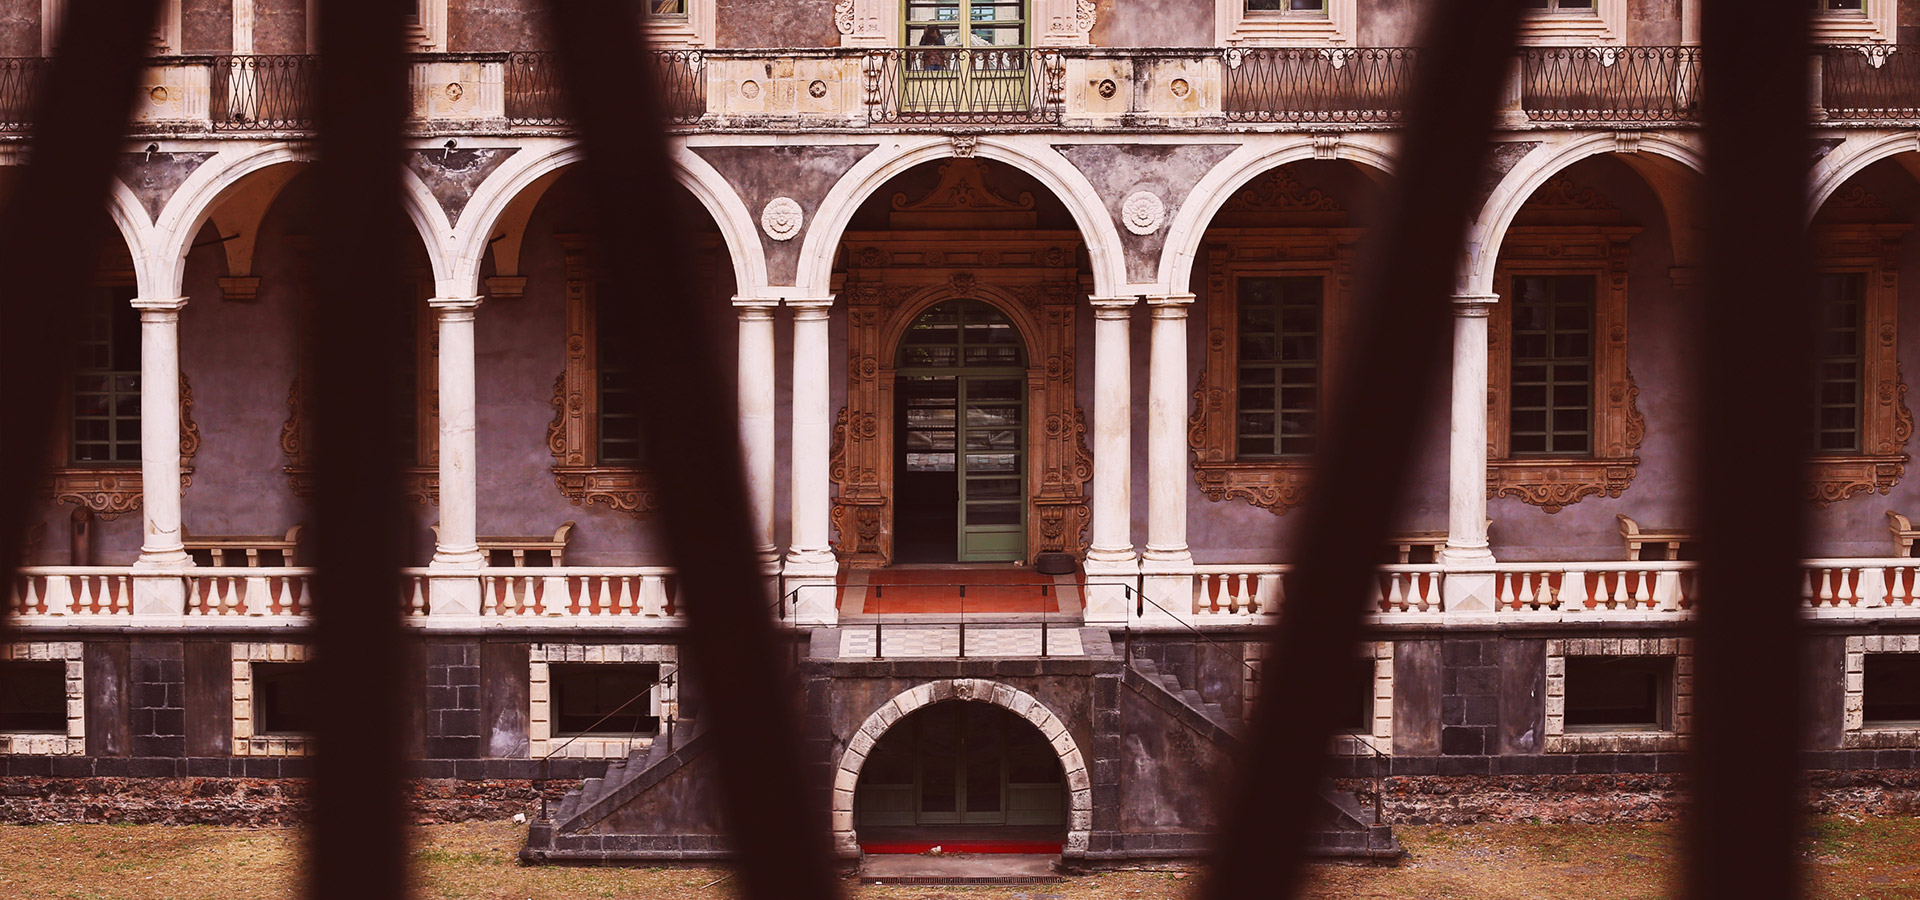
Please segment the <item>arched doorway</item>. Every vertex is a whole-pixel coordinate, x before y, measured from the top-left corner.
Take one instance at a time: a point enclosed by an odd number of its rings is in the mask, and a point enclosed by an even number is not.
[[[1035,724],[1008,709],[985,702],[952,700],[924,706],[897,721],[874,745],[862,767],[854,799],[854,821],[863,845],[876,845],[919,840],[992,840],[996,837],[1053,844],[1064,841],[1069,805],[1067,782],[1056,751]]]
[[[1025,557],[1025,345],[1011,320],[992,305],[977,299],[955,299],[938,304],[920,314],[902,335],[896,356],[895,461],[897,476],[896,562],[962,562],[1019,560]]]

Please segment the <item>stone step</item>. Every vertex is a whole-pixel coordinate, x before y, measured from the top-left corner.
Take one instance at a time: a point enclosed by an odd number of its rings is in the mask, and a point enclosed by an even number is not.
[[[953,885],[1033,884],[1059,881],[1063,877],[1057,868],[1062,857],[1056,854],[955,854],[931,855],[897,854],[868,854],[862,858],[858,877],[864,882],[890,884]]]

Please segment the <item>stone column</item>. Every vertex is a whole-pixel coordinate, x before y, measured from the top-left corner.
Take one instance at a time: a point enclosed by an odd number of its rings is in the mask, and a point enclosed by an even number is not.
[[[814,585],[831,585],[838,564],[830,545],[830,481],[829,460],[831,440],[829,321],[832,298],[786,301],[794,310],[793,350],[791,470],[791,539],[784,569],[786,590],[794,593],[795,616],[801,624],[827,624],[837,620],[831,588]]]
[[[435,552],[430,566],[437,569],[478,569],[486,563],[477,543],[477,482],[475,352],[475,313],[482,299],[476,298],[435,298],[429,301],[437,326],[439,351],[437,361],[439,404],[438,488],[440,515]],[[438,577],[430,581],[429,611],[436,615],[478,615],[480,611],[480,586],[477,579]]]
[[[182,298],[132,300],[141,322],[140,391],[141,468],[143,536],[141,553],[134,568],[147,571],[178,572],[194,565],[184,549],[181,506],[181,454],[179,315],[187,300]],[[137,615],[181,615],[185,613],[186,583],[176,575],[134,578],[133,613]]]
[[[755,544],[760,555],[770,568],[777,566],[779,555],[774,542],[775,423],[774,309],[778,302],[735,297],[734,301],[738,317],[738,381],[741,442],[752,509]]]
[[[1151,315],[1148,411],[1148,530],[1146,547],[1142,557],[1142,589],[1149,599],[1178,617],[1191,610],[1191,567],[1193,562],[1186,535],[1188,480],[1186,435],[1188,382],[1186,316],[1194,295],[1188,294],[1150,300]],[[1163,615],[1149,602],[1143,615],[1151,617]]]
[[[1130,614],[1130,598],[1124,586],[1131,586],[1140,568],[1131,537],[1131,383],[1129,323],[1136,300],[1132,298],[1094,299],[1094,408],[1092,536],[1084,567],[1091,585],[1084,603],[1087,622],[1124,622]]]
[[[1447,544],[1438,557],[1441,563],[1459,571],[1447,573],[1443,599],[1448,612],[1472,613],[1493,611],[1495,583],[1491,571],[1472,571],[1494,563],[1487,537],[1487,421],[1489,365],[1489,315],[1499,296],[1490,294],[1458,294],[1454,298],[1455,326],[1452,373],[1449,484],[1449,527]]]

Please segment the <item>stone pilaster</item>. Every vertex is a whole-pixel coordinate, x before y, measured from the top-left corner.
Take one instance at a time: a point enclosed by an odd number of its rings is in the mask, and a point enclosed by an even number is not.
[[[188,301],[184,297],[155,299],[143,298],[132,301],[141,321],[140,389],[142,510],[143,534],[141,553],[134,568],[147,573],[180,572],[194,565],[183,547],[181,462],[179,314]],[[135,615],[182,615],[185,610],[185,582],[176,574],[134,578],[133,611]]]

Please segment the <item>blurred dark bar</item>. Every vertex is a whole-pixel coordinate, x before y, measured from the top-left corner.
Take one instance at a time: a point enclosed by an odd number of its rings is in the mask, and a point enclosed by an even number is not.
[[[666,99],[655,67],[629,64],[645,55],[629,6],[556,1],[550,4],[564,87],[569,91],[594,197],[600,247],[606,252],[614,302],[638,305],[641,314],[621,318],[628,330],[618,337],[643,385],[642,405],[649,441],[648,456],[669,474],[658,483],[670,562],[679,575],[688,624],[683,657],[700,690],[716,741],[724,808],[746,898],[824,900],[835,895],[824,792],[802,786],[798,710],[769,606],[772,598],[753,548],[735,406],[719,361],[727,358],[711,317],[698,307],[685,239],[670,199],[678,188],[665,141]]]
[[[1207,895],[1215,900],[1296,897],[1304,877],[1308,835],[1342,696],[1352,693],[1341,681],[1359,677],[1348,663],[1362,632],[1378,549],[1387,546],[1395,511],[1404,503],[1417,450],[1419,423],[1448,405],[1440,401],[1453,327],[1450,299],[1474,206],[1475,173],[1483,167],[1524,4],[1516,0],[1454,6],[1426,20],[1407,129],[1387,211],[1363,260],[1354,321],[1368,324],[1353,355],[1340,363],[1329,404],[1330,433],[1315,458],[1301,541],[1285,558],[1299,560],[1277,630],[1266,650],[1264,689],[1213,859]]]
[[[1735,4],[1722,1],[1705,6],[1703,52],[1715,63],[1705,86],[1706,199],[1706,288],[1699,305],[1697,472],[1703,537],[1693,693],[1692,808],[1687,886],[1692,897],[1790,898],[1800,893],[1798,755],[1805,694],[1802,672],[1799,586],[1807,526],[1804,484],[1809,449],[1814,359],[1811,258],[1807,228],[1810,92],[1805,71],[1795,64],[1808,46],[1808,6],[1794,0]]]
[[[388,378],[406,357],[408,295],[401,290],[402,224],[401,137],[409,103],[402,42],[404,5],[383,0],[328,0],[321,8],[322,75],[319,93],[317,296],[306,323],[306,339],[315,377],[314,609],[312,631],[321,696],[316,716],[309,893],[330,900],[384,900],[408,893],[404,709],[411,697],[406,673],[399,573],[410,540],[401,488],[402,415]]]

